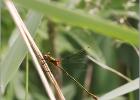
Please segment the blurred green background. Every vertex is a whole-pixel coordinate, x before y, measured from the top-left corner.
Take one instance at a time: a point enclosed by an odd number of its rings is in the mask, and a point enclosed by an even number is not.
[[[64,68],[78,80],[81,84],[86,85],[85,87],[90,91],[96,95],[100,96],[128,82],[115,74],[104,69],[100,67],[96,64],[85,57],[85,53],[80,51],[84,49],[87,53],[102,63],[105,63],[111,67],[122,73],[131,79],[134,79],[138,77],[139,69],[139,58],[137,53],[134,48],[138,47],[138,14],[138,0],[53,0],[49,2],[42,0],[47,3],[40,3],[34,2],[31,0],[13,0],[22,18],[25,22],[35,41],[37,45],[44,55],[46,53],[49,51],[53,56],[62,60],[62,67]],[[16,28],[14,22],[11,17],[5,5],[1,2],[1,35],[0,64],[1,62],[0,70],[1,76],[2,98],[4,100],[25,100],[25,78],[26,68],[25,70],[26,62],[27,49],[22,39],[19,35],[19,32]],[[56,77],[57,80],[60,85],[67,100],[90,100],[91,98],[61,71],[50,64],[50,68]],[[45,91],[45,90],[32,61],[32,59],[29,55],[29,96],[29,100],[44,100],[49,99]],[[116,99],[117,100],[138,100],[138,90]],[[40,6],[37,6],[38,3]]]

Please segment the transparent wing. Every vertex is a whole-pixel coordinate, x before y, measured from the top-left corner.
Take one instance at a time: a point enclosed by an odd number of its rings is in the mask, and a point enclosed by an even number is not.
[[[78,63],[76,64],[81,63],[83,64],[86,63],[86,58],[85,60],[86,56],[86,51],[83,49],[81,49],[81,50],[69,56],[65,57],[63,57],[62,62],[65,64],[71,64]]]
[[[73,76],[78,78],[78,77],[86,71],[86,66],[87,60],[86,55],[87,55],[85,50],[81,49],[81,50],[73,54],[69,54],[71,55],[69,56],[64,57],[61,61],[62,67],[69,73]]]

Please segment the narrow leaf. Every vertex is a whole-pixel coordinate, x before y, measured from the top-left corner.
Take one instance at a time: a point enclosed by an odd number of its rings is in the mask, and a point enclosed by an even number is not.
[[[31,0],[13,0],[15,1],[24,7],[28,8],[29,9],[33,9],[47,15],[47,16],[56,21],[66,23],[75,26],[92,30],[97,33],[99,33],[103,35],[118,39],[123,41],[129,43],[136,45],[137,45],[139,44],[138,39],[139,41],[138,31],[129,28],[125,26],[119,25],[110,21],[105,20],[101,18],[98,16],[93,16],[83,12],[75,9],[75,10],[68,9],[65,7],[61,5],[61,6],[55,3],[47,2],[43,1]]]
[[[27,50],[27,49],[20,35],[18,37],[10,47],[7,51],[6,55],[4,59],[2,59],[2,61],[0,65],[0,71],[1,75],[0,80],[1,78],[0,83],[1,86],[0,86],[2,90],[1,92],[4,92],[5,87],[8,83],[13,77],[16,73],[18,69],[26,54]],[[26,22],[26,24],[32,35],[35,36],[35,32],[37,28],[42,17],[40,17],[42,16],[34,12],[30,12],[30,13]],[[15,34],[19,34],[19,31],[14,31],[18,33]]]
[[[117,89],[112,90],[111,92],[107,93],[99,98],[99,100],[112,100],[112,99],[125,94],[133,91],[139,89],[139,78],[138,78],[134,80],[133,81],[126,84],[117,88]]]

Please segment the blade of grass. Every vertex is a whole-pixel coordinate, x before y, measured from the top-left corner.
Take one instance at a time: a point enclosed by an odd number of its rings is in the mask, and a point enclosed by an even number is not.
[[[29,65],[28,58],[28,54],[27,52],[26,61],[26,74],[25,78],[26,76],[25,82],[26,80],[26,86],[24,87],[26,87],[25,100],[28,100],[28,88],[29,78],[28,80],[29,76]]]
[[[96,60],[92,57],[88,55],[87,56],[88,60],[89,59],[100,66],[101,67],[107,70],[112,72],[117,75],[130,82],[131,80],[132,82],[132,80],[121,73],[112,68],[108,66],[103,63],[100,62]]]
[[[112,92],[107,93],[99,98],[99,100],[112,100],[112,99],[125,94],[133,91],[137,89],[139,89],[139,78],[136,78],[136,79],[122,86],[118,87],[118,88],[111,91]]]
[[[1,92],[3,93],[5,88],[8,83],[13,77],[16,73],[19,67],[25,56],[27,52],[27,49],[21,37],[21,36],[18,35],[18,37],[10,47],[9,50],[8,48],[4,58],[2,60],[0,66],[0,71],[1,75],[0,78]],[[35,36],[35,32],[37,28],[42,17],[40,14],[33,12],[30,11],[27,17],[27,18],[26,22],[25,22],[33,37]],[[17,29],[16,30],[18,31],[13,31],[17,33],[15,34],[19,34],[20,31]]]
[[[103,19],[98,16],[93,16],[86,13],[84,13],[75,9],[76,10],[72,10],[68,9],[61,5],[61,6],[55,3],[45,2],[46,1],[29,0],[13,0],[22,6],[30,9],[34,9],[35,10],[43,13],[47,15],[52,19],[59,22],[63,22],[68,24],[80,27],[92,30],[96,32],[97,33],[103,34],[103,35],[118,39],[119,39],[125,42],[133,44],[138,46],[139,42],[138,33],[138,31],[129,28],[125,26],[118,25],[109,21]]]

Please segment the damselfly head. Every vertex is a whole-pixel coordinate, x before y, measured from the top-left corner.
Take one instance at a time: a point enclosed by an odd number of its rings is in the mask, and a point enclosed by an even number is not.
[[[58,59],[57,59],[52,63],[55,64],[53,65],[60,66],[61,61]]]

